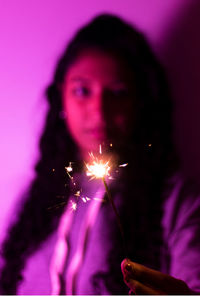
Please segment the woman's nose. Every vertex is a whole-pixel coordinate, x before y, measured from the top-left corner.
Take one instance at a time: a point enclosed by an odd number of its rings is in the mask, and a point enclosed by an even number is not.
[[[102,91],[94,95],[94,96],[92,100],[91,108],[92,112],[99,116],[102,119],[104,119],[106,110],[105,93]]]

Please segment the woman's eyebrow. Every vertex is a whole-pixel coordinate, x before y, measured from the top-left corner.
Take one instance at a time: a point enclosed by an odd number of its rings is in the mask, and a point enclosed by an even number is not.
[[[72,82],[79,82],[86,83],[88,84],[94,82],[89,78],[81,76],[71,76],[73,77],[69,78],[69,81]],[[127,86],[127,82],[123,79],[119,80],[114,80],[109,83],[109,85],[119,87],[125,87]]]
[[[74,76],[70,78],[70,81],[75,82],[87,82],[87,83],[91,81],[87,78],[86,78],[79,76]]]

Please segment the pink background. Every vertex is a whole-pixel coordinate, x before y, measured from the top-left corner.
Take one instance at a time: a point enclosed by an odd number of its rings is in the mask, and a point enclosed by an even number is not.
[[[38,138],[42,129],[46,107],[43,94],[45,87],[51,79],[55,63],[67,41],[78,28],[96,14],[102,12],[113,12],[125,18],[140,28],[147,36],[156,52],[166,68],[172,90],[175,106],[174,120],[175,138],[185,171],[199,180],[200,164],[200,137],[199,133],[200,119],[199,87],[200,83],[200,42],[199,38],[200,18],[200,0],[194,0],[77,0],[73,1],[65,0],[36,0],[32,1],[22,0],[1,1],[0,16],[0,114],[1,125],[0,132],[0,214],[0,240],[3,238],[8,221],[14,217],[14,208],[17,200],[28,185],[33,176],[33,166],[38,156]]]

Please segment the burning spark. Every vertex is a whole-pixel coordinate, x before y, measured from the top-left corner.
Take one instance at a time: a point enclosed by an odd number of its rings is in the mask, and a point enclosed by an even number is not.
[[[74,195],[78,197],[80,197],[80,190],[78,190]]]
[[[95,159],[94,154],[91,152],[89,152],[89,155],[91,159]]]
[[[102,160],[98,161],[99,160],[95,160],[91,163],[93,164],[86,164],[87,170],[86,174],[89,176],[92,176],[92,180],[94,178],[106,178],[104,177],[109,176],[109,172],[110,168],[108,160],[107,162],[103,162]]]
[[[71,172],[73,170],[72,167],[68,166],[70,167],[66,167],[64,168],[68,171],[66,172]]]
[[[119,167],[125,167],[129,164],[127,163],[119,165]]]
[[[69,162],[69,166],[64,168],[66,169],[67,172],[72,172],[73,170],[72,166],[72,162]]]
[[[89,155],[92,161],[91,164],[87,163],[86,164],[87,170],[86,174],[88,175],[86,176],[90,176],[92,177],[91,179],[97,178],[96,179],[100,178],[102,179],[106,177],[111,175],[109,174],[110,168],[109,161],[106,162],[101,159],[96,158],[92,152],[90,152]],[[102,155],[102,147],[103,146],[99,145],[99,154]]]
[[[77,208],[77,204],[71,200],[71,209],[75,211]]]
[[[73,178],[70,174],[70,172],[74,171],[73,170],[72,165],[72,163],[70,162],[68,167],[65,167],[66,172],[70,179],[73,180]]]
[[[85,203],[91,200],[92,199],[86,196],[84,197],[83,195],[81,198],[84,203]]]
[[[99,153],[102,154],[102,148],[100,144],[99,149]]]

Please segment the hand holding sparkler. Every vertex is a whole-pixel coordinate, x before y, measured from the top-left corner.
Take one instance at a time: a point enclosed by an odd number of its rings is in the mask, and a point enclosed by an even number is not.
[[[185,282],[179,279],[173,277],[169,275],[153,269],[132,261],[126,258],[122,261],[121,266],[122,271],[125,283],[130,289],[129,295],[135,294],[142,295],[171,295],[169,294],[177,295],[181,295],[179,294],[185,295],[198,294],[193,291],[189,289],[189,288]]]

